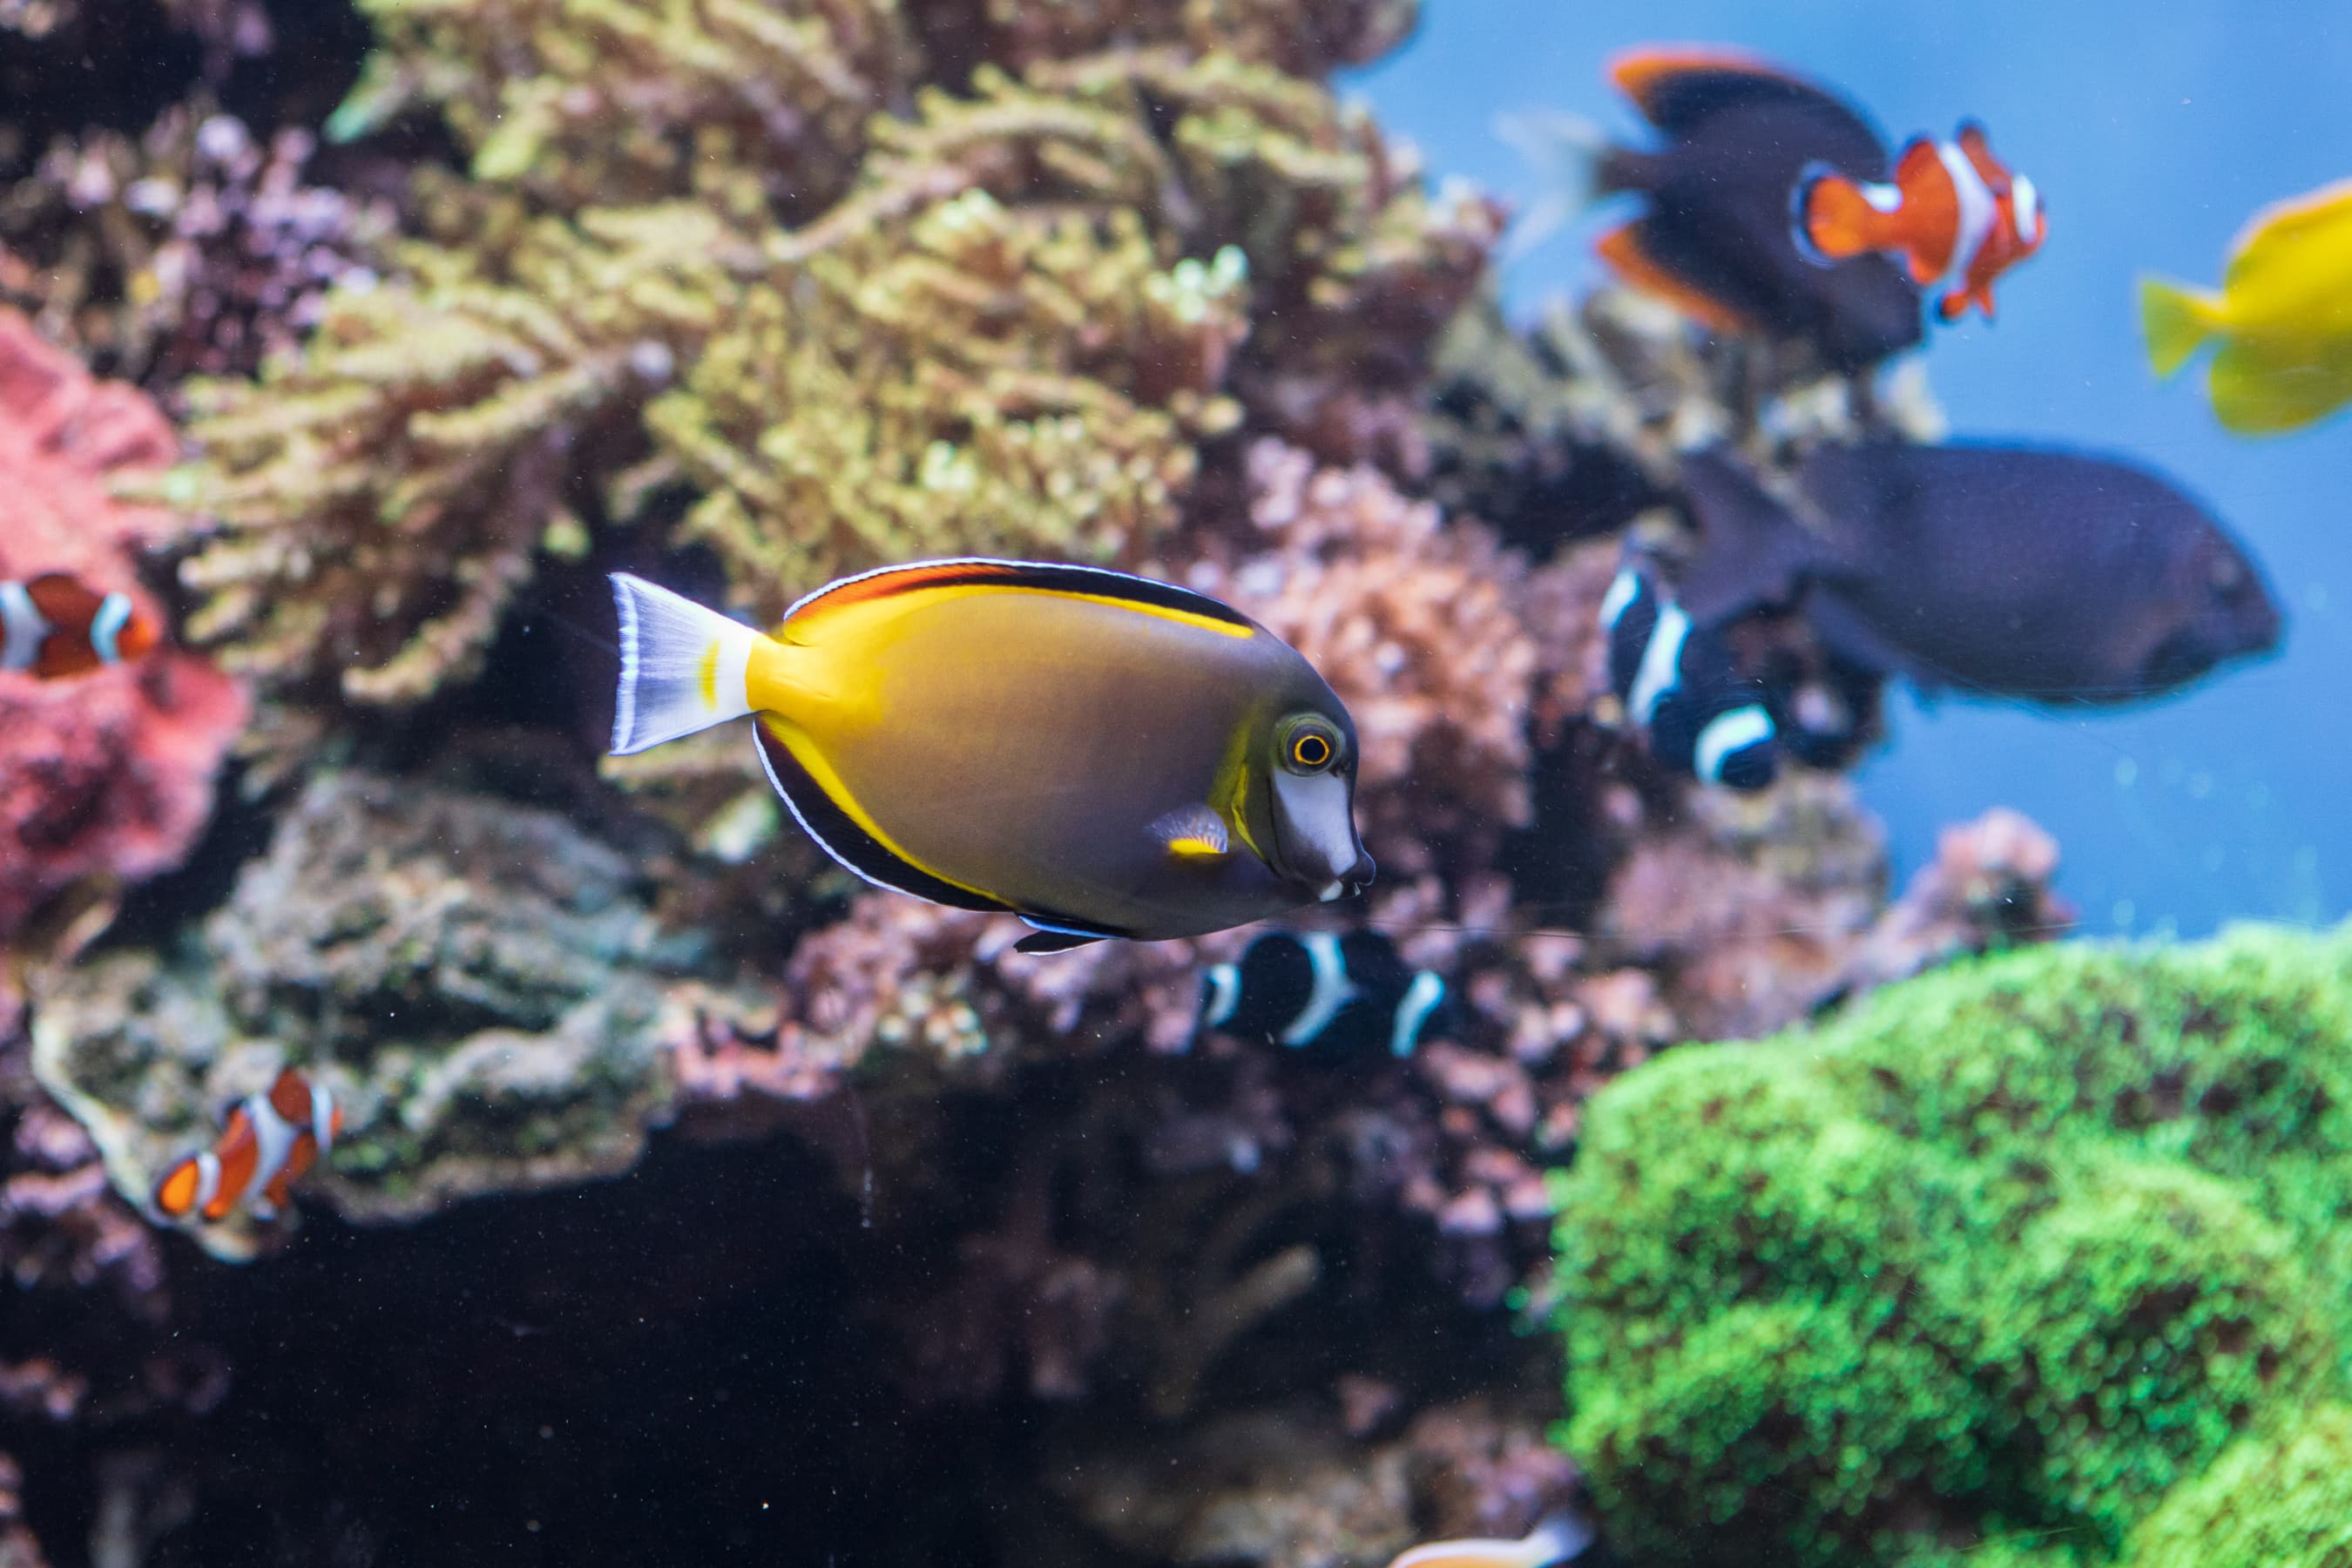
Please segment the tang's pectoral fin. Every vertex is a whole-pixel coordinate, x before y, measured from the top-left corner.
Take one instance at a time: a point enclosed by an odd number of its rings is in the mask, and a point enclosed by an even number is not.
[[[1213,860],[1226,855],[1230,847],[1229,830],[1223,817],[1206,804],[1199,803],[1175,808],[1151,822],[1149,831],[1176,859],[1190,861]]]

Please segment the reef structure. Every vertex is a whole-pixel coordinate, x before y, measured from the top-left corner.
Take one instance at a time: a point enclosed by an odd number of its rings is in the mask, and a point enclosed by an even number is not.
[[[1583,1467],[1616,1543],[1638,1560],[1696,1552],[1720,1563],[2323,1562],[2344,1548],[2343,1516],[2313,1506],[2343,1426],[2346,1258],[2340,1243],[2352,935],[2247,927],[2205,943],[2169,949],[2070,945],[1975,962],[1886,989],[1837,1021],[1767,1042],[1682,1050],[1614,1083],[1590,1104],[1577,1163],[1560,1181],[1559,1322],[1567,1352],[1567,1447]]]

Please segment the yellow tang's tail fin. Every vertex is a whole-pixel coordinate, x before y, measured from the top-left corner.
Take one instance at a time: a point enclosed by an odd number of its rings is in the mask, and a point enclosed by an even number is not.
[[[2221,302],[2219,296],[2155,277],[2143,277],[2139,286],[2142,325],[2154,371],[2160,378],[2174,374],[2221,325]]]
[[[622,661],[612,743],[614,755],[629,754],[750,713],[746,671],[762,634],[719,613],[626,573],[611,574],[618,616]]]

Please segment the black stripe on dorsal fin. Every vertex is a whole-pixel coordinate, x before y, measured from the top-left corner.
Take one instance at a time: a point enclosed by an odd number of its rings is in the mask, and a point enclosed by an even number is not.
[[[1637,49],[1618,57],[1610,66],[1609,78],[1654,126],[1674,137],[1687,136],[1706,119],[1736,104],[1784,103],[1822,110],[1846,120],[1874,140],[1882,140],[1853,107],[1824,89],[1760,58],[1733,48],[1699,46],[1668,46]]]
[[[755,718],[752,727],[762,768],[803,829],[832,858],[869,883],[955,908],[992,912],[1013,912],[1010,904],[950,883],[892,851],[857,824],[815,781],[761,715]]]
[[[1196,616],[1251,632],[1259,629],[1255,622],[1214,598],[1172,584],[1107,569],[1071,564],[977,558],[955,558],[885,567],[837,581],[803,598],[787,612],[786,622],[923,589],[972,585],[993,585],[1119,600],[1144,607]]]

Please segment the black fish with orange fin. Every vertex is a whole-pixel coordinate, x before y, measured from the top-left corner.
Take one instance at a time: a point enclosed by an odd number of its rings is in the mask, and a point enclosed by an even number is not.
[[[1858,111],[1825,89],[1755,57],[1720,48],[1657,47],[1632,51],[1612,62],[1610,79],[1667,139],[1655,152],[1612,147],[1602,153],[1593,174],[1598,191],[1638,193],[1647,201],[1644,215],[1603,237],[1597,246],[1603,260],[1630,283],[1663,297],[1716,331],[1809,341],[1831,368],[1853,373],[1921,342],[1920,291],[1895,264],[1873,252],[1830,263],[1800,251],[1790,223],[1790,196],[1807,176],[1833,172],[1873,185],[1889,177],[1885,141]]]
[[[252,1094],[233,1105],[225,1115],[222,1132],[212,1148],[181,1159],[159,1178],[152,1195],[154,1209],[174,1222],[194,1216],[217,1224],[241,1208],[266,1221],[285,1208],[292,1186],[329,1151],[343,1125],[343,1115],[329,1090],[291,1068],[282,1068],[268,1092]]]
[[[0,670],[22,672],[45,679],[79,675],[142,657],[160,641],[160,627],[123,592],[100,593],[71,574],[52,572],[24,581],[0,581]]]
[[[1720,448],[1685,458],[1682,479],[1701,542],[1676,591],[1683,609],[1701,624],[1720,625],[1749,611],[1796,605],[1831,654],[1854,666],[1906,677],[1917,685],[2050,704],[2113,703],[2148,698],[2182,687],[2227,661],[2268,651],[2278,640],[2282,617],[2250,552],[2197,502],[2162,478],[2135,465],[2058,449],[1987,445],[1921,446],[1890,442],[1820,447],[1798,467],[1789,503],[1768,492],[1742,462]]]

